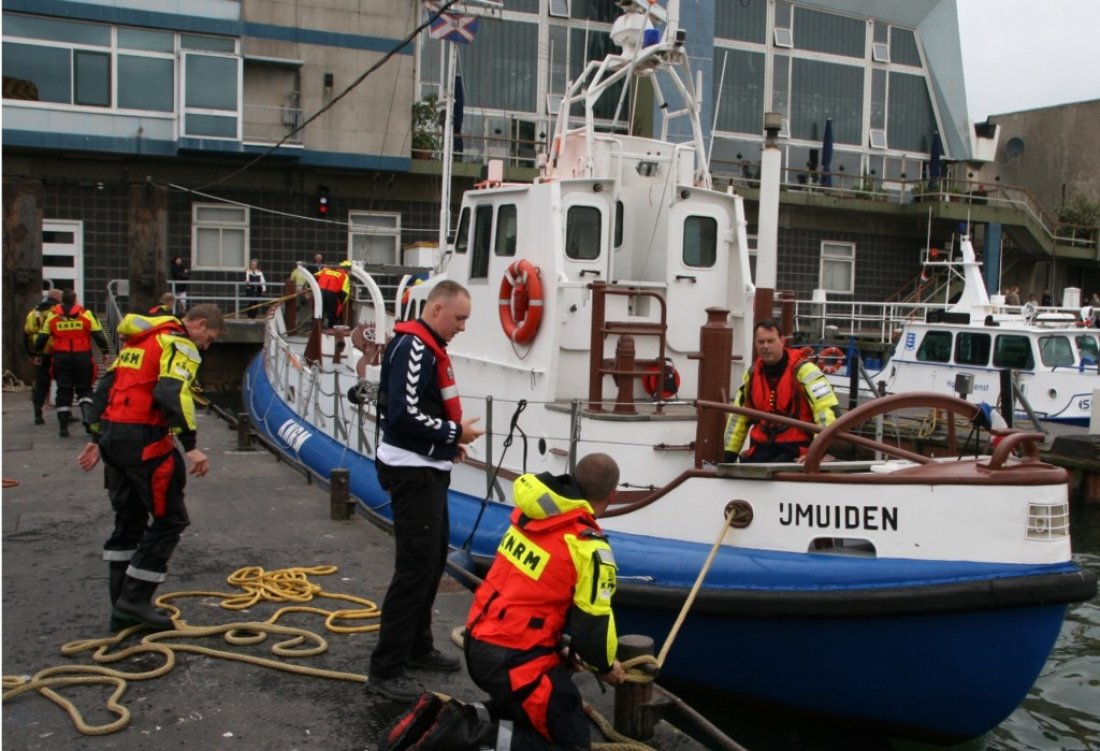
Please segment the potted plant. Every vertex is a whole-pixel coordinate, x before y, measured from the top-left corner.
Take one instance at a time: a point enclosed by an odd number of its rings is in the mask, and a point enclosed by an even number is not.
[[[438,98],[436,94],[432,93],[413,103],[411,120],[412,130],[412,152],[413,158],[428,159],[440,146],[440,138],[438,121],[439,115]]]

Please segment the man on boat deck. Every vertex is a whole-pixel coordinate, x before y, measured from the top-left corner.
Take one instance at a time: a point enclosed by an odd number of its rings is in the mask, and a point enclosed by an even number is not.
[[[342,323],[344,306],[350,294],[350,282],[349,273],[351,266],[351,262],[346,260],[337,268],[324,267],[315,274],[319,286],[321,290],[323,308],[324,326],[330,328]]]
[[[420,319],[396,324],[394,337],[387,346],[382,360],[378,404],[382,433],[375,461],[380,484],[390,494],[395,538],[395,570],[384,600],[378,642],[370,658],[368,692],[407,703],[417,699],[422,689],[406,675],[406,668],[450,672],[459,670],[461,662],[434,648],[431,626],[432,607],[448,553],[449,527],[447,497],[452,463],[465,459],[466,446],[484,433],[473,426],[479,418],[464,418],[446,344],[464,329],[472,307],[468,290],[454,281],[444,280],[435,285],[428,296]]]
[[[837,397],[825,376],[813,362],[803,359],[797,350],[787,348],[778,323],[771,318],[758,322],[754,328],[754,341],[758,358],[746,373],[735,400],[735,405],[818,424],[823,428],[836,420],[834,410],[838,403]],[[750,441],[749,449],[739,457],[741,462],[790,462],[803,460],[814,434],[801,428],[755,419],[742,415],[730,415],[725,432],[725,461],[736,461],[747,434]]]
[[[524,474],[514,482],[515,510],[489,573],[477,590],[467,620],[466,654],[468,671],[477,685],[492,696],[491,712],[515,725],[511,745],[496,748],[590,750],[590,724],[582,709],[582,700],[570,674],[583,660],[605,681],[616,686],[625,680],[625,672],[616,658],[618,643],[611,603],[616,586],[616,568],[611,549],[595,519],[604,513],[619,481],[619,467],[609,455],[597,453],[580,459],[573,475]],[[564,631],[572,635],[568,654],[561,650]]]

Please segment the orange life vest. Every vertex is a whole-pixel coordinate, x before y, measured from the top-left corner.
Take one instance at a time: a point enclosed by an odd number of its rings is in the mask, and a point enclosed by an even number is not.
[[[527,650],[539,646],[557,649],[573,600],[578,576],[565,535],[579,536],[600,531],[590,514],[581,508],[540,520],[528,519],[518,507],[512,512],[511,523],[497,551],[497,561],[476,593],[470,612],[469,633],[478,640],[518,650]],[[499,561],[507,555],[512,561]]]
[[[344,270],[325,268],[316,273],[316,277],[320,289],[341,294],[345,293],[348,283],[348,275]]]
[[[449,356],[446,351],[438,342],[434,334],[418,321],[398,322],[394,328],[395,333],[402,334],[409,334],[417,337],[433,352],[436,362],[436,383],[441,393],[445,412],[447,419],[457,423],[461,423],[462,415],[462,407],[454,376],[453,369]]]
[[[773,390],[763,370],[763,360],[758,360],[753,368],[745,406],[755,409],[798,419],[807,422],[814,422],[813,412],[795,373],[803,359],[796,351],[787,349],[787,366]],[[749,455],[759,445],[778,443],[808,443],[813,437],[807,432],[798,428],[764,421],[754,423],[749,433],[750,443]]]
[[[110,392],[107,406],[102,417],[109,422],[164,426],[168,424],[163,412],[153,402],[154,389],[161,375],[161,358],[163,347],[158,337],[162,334],[172,334],[186,336],[187,331],[178,320],[173,319],[153,328],[127,338],[124,348],[120,351],[113,371],[115,380]]]
[[[85,314],[86,310],[76,303],[67,312],[60,304],[53,307],[51,311],[52,315],[48,322],[51,346],[54,352],[90,352],[92,345],[92,322]]]

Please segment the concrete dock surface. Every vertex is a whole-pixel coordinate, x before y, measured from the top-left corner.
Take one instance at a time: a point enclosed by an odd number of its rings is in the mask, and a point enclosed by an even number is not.
[[[242,594],[225,579],[243,566],[271,570],[328,565],[338,568],[332,575],[309,577],[326,592],[350,595],[381,604],[392,573],[393,538],[360,516],[339,522],[330,519],[329,493],[265,450],[237,451],[237,434],[214,414],[199,415],[199,447],[210,457],[211,471],[205,478],[188,478],[186,501],[191,521],[171,561],[168,579],[156,594],[189,591],[209,593],[172,600],[191,627],[269,619],[284,603],[260,603],[240,612],[223,609],[220,594]],[[3,396],[2,670],[5,676],[29,676],[56,665],[94,665],[90,651],[66,657],[60,647],[72,641],[110,637],[107,568],[100,551],[114,523],[100,468],[84,474],[75,463],[85,440],[77,424],[70,438],[60,438],[52,410],[46,413],[47,425],[34,426],[29,393],[8,391]],[[309,676],[188,652],[176,652],[175,668],[159,678],[130,682],[120,701],[133,714],[127,726],[117,732],[92,738],[79,732],[65,712],[38,692],[25,693],[3,703],[3,747],[13,749],[162,749],[166,748],[243,749],[375,749],[380,732],[404,708],[366,696],[363,682]],[[363,676],[377,638],[375,633],[332,633],[325,630],[323,615],[291,612],[277,623],[310,629],[328,641],[325,653],[303,659],[280,658],[270,648],[285,637],[270,635],[259,645],[230,646],[219,635],[185,638],[181,642]],[[436,599],[435,645],[448,654],[460,656],[449,635],[464,622],[472,595],[447,576]],[[112,685],[83,685],[57,689],[73,702],[90,725],[106,725],[117,718],[106,709]],[[483,698],[464,670],[454,674],[412,673],[426,687],[469,702]],[[704,747],[663,721],[650,745],[662,751],[679,751]],[[601,693],[594,676],[578,674],[575,679],[584,697],[609,719],[613,717],[613,692]],[[144,653],[106,666],[130,672],[152,671],[166,662],[160,653]],[[317,598],[306,604],[331,611],[357,606],[337,600]],[[137,644],[146,631],[127,638],[125,646]]]

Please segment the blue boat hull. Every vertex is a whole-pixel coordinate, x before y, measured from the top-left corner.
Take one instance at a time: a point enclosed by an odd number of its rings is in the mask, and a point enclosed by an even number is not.
[[[713,689],[862,721],[921,737],[954,740],[976,737],[996,726],[1020,703],[1038,675],[1059,632],[1067,603],[1095,593],[1095,579],[1072,564],[1015,566],[961,562],[834,558],[731,548],[722,549],[663,669],[664,675]],[[620,633],[643,633],[663,643],[710,546],[615,532],[613,538],[620,575],[615,611]],[[270,446],[326,480],[335,466],[349,469],[349,489],[367,514],[384,525],[391,520],[387,497],[378,484],[374,463],[301,419],[275,394],[265,374],[261,354],[245,373],[244,400],[256,429]],[[450,504],[451,544],[460,548],[476,525],[470,549],[481,568],[488,564],[508,524],[510,507],[490,501],[478,523],[483,499],[452,491]]]

